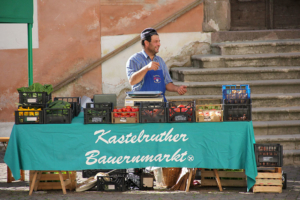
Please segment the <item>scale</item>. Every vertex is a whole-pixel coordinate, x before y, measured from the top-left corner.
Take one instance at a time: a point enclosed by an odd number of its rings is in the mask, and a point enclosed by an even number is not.
[[[140,102],[150,101],[153,102],[164,102],[164,99],[161,91],[130,91],[132,92],[127,92],[127,95],[125,99],[125,106],[139,106],[140,104]]]

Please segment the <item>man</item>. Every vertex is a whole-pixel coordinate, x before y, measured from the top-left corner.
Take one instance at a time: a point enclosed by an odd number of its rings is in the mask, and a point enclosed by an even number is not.
[[[159,36],[155,29],[151,28],[147,28],[141,32],[141,42],[143,49],[142,51],[137,53],[130,57],[126,64],[126,71],[128,78],[129,82],[132,86],[132,91],[162,91],[164,96],[166,90],[173,92],[177,92],[180,96],[187,92],[187,86],[183,85],[179,86],[174,85],[169,73],[168,69],[165,63],[162,58],[156,55],[159,52],[160,44],[161,46]],[[166,101],[165,96],[164,99]]]

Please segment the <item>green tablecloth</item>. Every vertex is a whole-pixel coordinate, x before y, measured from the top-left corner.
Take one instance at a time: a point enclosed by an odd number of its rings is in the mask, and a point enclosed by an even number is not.
[[[75,170],[98,169],[113,169],[140,168],[149,166],[166,167],[178,167],[224,169],[245,169],[247,180],[248,190],[254,185],[257,171],[253,145],[255,141],[252,122],[219,122],[197,123],[159,123],[137,124],[83,124],[83,114],[81,113],[78,117],[74,118],[72,124],[14,125],[6,152],[4,160],[10,168],[16,180],[20,178],[20,169],[27,170]]]

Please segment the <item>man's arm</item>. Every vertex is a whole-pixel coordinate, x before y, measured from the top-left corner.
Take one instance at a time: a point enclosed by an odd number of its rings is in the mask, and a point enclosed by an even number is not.
[[[153,62],[151,62],[147,65],[143,67],[138,71],[134,72],[129,79],[129,83],[132,85],[134,85],[142,81],[144,77],[149,70],[156,70],[154,71],[158,70],[159,66],[159,63],[157,62],[151,61]]]
[[[169,91],[174,92],[176,92],[180,95],[182,95],[186,93],[187,91],[187,86],[183,85],[179,86],[174,85],[171,81],[171,83],[169,83],[166,85],[166,89]]]

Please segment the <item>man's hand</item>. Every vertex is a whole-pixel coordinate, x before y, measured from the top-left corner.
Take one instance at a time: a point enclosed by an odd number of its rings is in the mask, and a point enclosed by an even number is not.
[[[178,94],[181,95],[185,94],[187,91],[187,86],[183,85],[181,86],[179,86],[177,90]]]
[[[159,69],[159,65],[160,66],[158,62],[155,62],[153,61],[151,62],[147,65],[146,66],[148,70],[148,71],[153,70],[155,71]]]

